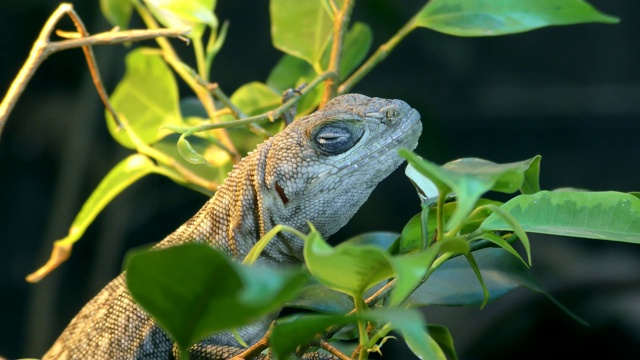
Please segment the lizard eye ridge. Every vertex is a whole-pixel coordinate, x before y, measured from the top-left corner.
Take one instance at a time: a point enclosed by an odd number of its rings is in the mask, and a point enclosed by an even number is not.
[[[360,139],[362,136],[363,132],[361,128],[355,128],[342,124],[330,123],[317,129],[312,135],[313,140],[319,150],[328,155],[337,155],[345,152],[352,148]]]

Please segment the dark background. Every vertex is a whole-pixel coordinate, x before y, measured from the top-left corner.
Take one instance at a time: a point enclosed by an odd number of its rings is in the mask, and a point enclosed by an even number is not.
[[[598,9],[622,19],[619,25],[592,24],[547,28],[523,34],[488,38],[457,38],[418,28],[353,91],[368,95],[404,99],[423,115],[424,131],[418,153],[439,163],[470,155],[500,162],[520,161],[538,154],[543,155],[541,181],[543,189],[569,186],[597,190],[640,191],[640,145],[640,97],[638,0],[591,0]],[[62,238],[81,205],[108,170],[129,153],[111,139],[105,127],[103,109],[94,90],[80,49],[53,55],[36,73],[9,120],[0,140],[0,354],[9,357],[39,357],[78,310],[120,270],[122,256],[130,247],[158,241],[191,216],[207,199],[156,175],[140,180],[108,206],[77,245],[71,259],[39,284],[27,284],[23,278],[46,261],[54,239]],[[606,354],[608,358],[631,358],[640,355],[640,248],[636,245],[568,238],[532,236],[534,272],[545,288],[592,325],[585,328],[569,318],[539,294],[519,289],[484,308],[426,308],[427,321],[450,327],[460,359],[573,358]],[[264,80],[281,54],[270,45],[267,1],[222,1],[218,5],[218,18],[231,20],[230,36],[213,66],[213,78],[229,93],[248,81]],[[57,5],[45,0],[0,1],[0,93],[5,91],[22,64],[43,23]],[[383,183],[353,221],[333,241],[368,230],[400,231],[404,223],[420,209],[412,187],[399,172]],[[370,0],[358,2],[353,18],[367,22],[374,28],[374,48],[387,39],[421,7],[422,1],[392,1]],[[95,48],[103,79],[111,92],[123,74],[124,46]],[[98,1],[82,1],[75,6],[92,34],[110,29],[99,13]]]

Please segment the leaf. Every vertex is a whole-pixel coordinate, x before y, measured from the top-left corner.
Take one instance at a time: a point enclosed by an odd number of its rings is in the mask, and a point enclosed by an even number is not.
[[[415,26],[424,27],[447,34],[458,36],[493,36],[523,32],[547,26],[595,22],[608,23],[617,23],[620,19],[599,12],[589,4],[582,0],[493,0],[489,1],[467,0],[431,0],[420,10],[415,20]]]
[[[271,30],[273,46],[286,53],[305,60],[316,69],[320,66],[320,61],[331,36],[333,28],[332,19],[320,1],[278,0],[270,0]]]
[[[219,184],[225,179],[228,173],[233,168],[232,159],[229,154],[215,143],[197,136],[191,136],[189,142],[195,152],[202,155],[210,165],[205,166],[189,163],[179,153],[176,145],[181,135],[173,134],[164,138],[152,145],[153,148],[174,159],[176,163],[188,170],[192,173],[206,180]],[[186,186],[210,196],[213,194],[211,189],[198,186],[186,179],[172,167],[164,163],[159,163],[158,165],[166,176],[180,184]]]
[[[127,257],[126,280],[132,296],[178,344],[182,349],[186,349],[204,337],[216,331],[243,326],[281,307],[284,302],[294,297],[306,281],[307,277],[301,271],[279,270],[263,267],[247,267],[236,264],[208,245],[193,243],[165,249],[135,253]]]
[[[392,327],[401,333],[407,344],[414,354],[421,359],[439,359],[446,360],[445,355],[436,342],[429,335],[421,314],[416,309],[406,308],[408,309],[398,308],[383,308],[385,309],[376,310],[365,313],[362,316],[371,321],[382,323],[390,323]]]
[[[349,244],[362,246],[363,245],[369,245],[376,246],[383,250],[387,250],[399,236],[397,233],[389,232],[380,231],[374,232],[363,233],[352,237],[342,242],[341,244]]]
[[[271,347],[275,354],[277,359],[287,359],[290,354],[295,351],[296,347],[301,344],[307,343],[326,331],[326,329],[334,325],[343,325],[356,322],[358,318],[354,316],[334,315],[323,315],[312,314],[308,315],[295,316],[279,319],[276,325],[273,329],[269,340]]]
[[[208,164],[208,163],[205,157],[196,151],[194,149],[187,139],[181,135],[177,143],[177,147],[178,151],[182,158],[186,160],[189,164]]]
[[[365,291],[380,282],[393,276],[394,274],[389,255],[378,247],[369,245],[362,246],[350,244],[341,244],[334,248],[325,242],[315,229],[306,240],[304,248],[304,258],[310,272],[319,282],[330,288],[347,294],[354,297],[362,297]]]
[[[524,231],[538,233],[636,243],[640,243],[640,199],[632,195],[618,192],[577,192],[573,191],[553,192],[544,191],[534,194],[517,196],[500,207],[504,211],[509,214],[520,224]],[[480,227],[485,230],[508,230],[509,225],[496,214],[491,214]]]
[[[132,184],[141,178],[158,170],[152,160],[146,156],[139,154],[134,154],[123,160],[110,170],[84,204],[70,226],[68,234],[65,238],[58,240],[54,243],[54,249],[52,253],[51,258],[46,265],[27,277],[27,280],[31,282],[37,282],[67,259],[70,255],[73,244],[80,239],[86,230],[96,217],[115,197]]]
[[[100,0],[100,7],[102,13],[112,26],[116,26],[120,28],[120,30],[126,30],[129,24],[133,8],[133,3],[129,0]]]
[[[249,116],[251,116],[265,113],[277,107],[281,104],[281,95],[275,92],[264,84],[259,82],[252,82],[241,86],[235,91],[230,98],[231,102],[239,108],[244,113]]]
[[[481,304],[484,299],[483,292],[475,274],[465,257],[457,257],[447,261],[438,267],[424,284],[409,296],[409,302],[415,305],[440,305],[449,306],[474,305]],[[497,248],[489,248],[478,250],[473,253],[490,295],[489,301],[493,301],[520,286],[532,288],[539,288],[537,284],[524,264],[505,250]]]
[[[392,257],[392,264],[397,275],[395,288],[391,294],[390,301],[390,306],[396,306],[402,303],[418,285],[430,268],[439,253],[450,252],[454,254],[468,253],[470,249],[468,244],[463,238],[447,238],[434,244],[426,250],[401,256]]]
[[[216,0],[143,0],[149,9],[160,23],[168,28],[177,28],[190,27],[191,31],[187,36],[194,39],[202,36],[206,25],[213,29],[218,28],[218,22],[217,18],[213,12]]]
[[[446,196],[451,192],[455,193],[457,198],[455,211],[446,223],[445,230],[449,230],[461,224],[474,208],[481,195],[490,190],[507,193],[511,193],[521,189],[531,190],[537,188],[537,184],[540,156],[518,162],[503,164],[497,164],[483,159],[471,158],[460,159],[440,166],[426,160],[407,150],[400,150],[400,155],[406,158],[411,165],[421,174],[429,179],[430,183],[434,184],[438,190],[439,196]]]
[[[152,144],[172,132],[161,128],[166,125],[184,126],[179,110],[178,101],[178,88],[173,75],[160,54],[147,48],[139,48],[130,52],[126,58],[126,72],[124,77],[110,97],[111,104],[120,117],[125,117],[135,134],[146,144]],[[106,111],[107,124],[112,136],[122,145],[129,148],[136,148],[123,128],[118,127],[110,114]]]
[[[457,356],[454,345],[452,337],[447,327],[436,325],[428,325],[428,333],[431,338],[436,342],[448,359],[453,360],[457,360]]]
[[[479,284],[476,276],[464,257],[458,257],[448,260],[443,264],[429,277],[428,281],[411,294],[409,302],[414,305],[430,305],[461,306],[482,304],[484,298],[482,288]],[[585,322],[574,314],[541,287],[522,262],[503,249],[499,248],[486,248],[473,252],[477,264],[481,271],[484,282],[489,293],[489,302],[496,300],[516,288],[521,286],[544,295],[563,311],[576,320],[584,324]]]

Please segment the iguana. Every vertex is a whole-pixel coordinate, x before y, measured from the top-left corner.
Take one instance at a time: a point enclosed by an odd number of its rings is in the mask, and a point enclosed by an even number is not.
[[[213,197],[189,220],[154,247],[165,248],[191,242],[206,243],[235,259],[243,259],[256,241],[277,224],[283,224],[305,232],[309,231],[309,221],[325,238],[335,233],[351,218],[378,184],[404,161],[397,153],[398,148],[415,148],[422,129],[419,113],[403,101],[371,98],[356,93],[335,97],[321,109],[288,125],[285,129],[262,143],[235,166]],[[78,313],[42,359],[169,359],[177,357],[177,348],[168,336],[133,300],[127,288],[123,272],[108,284]],[[278,266],[303,263],[303,241],[292,234],[281,231],[265,248],[258,261]],[[211,335],[190,349],[191,359],[227,359],[243,350],[230,331]],[[273,318],[269,317],[239,329],[240,336],[250,345],[263,336]]]

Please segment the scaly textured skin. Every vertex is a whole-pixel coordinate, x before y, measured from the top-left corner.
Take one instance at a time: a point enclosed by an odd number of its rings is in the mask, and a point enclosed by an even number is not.
[[[264,142],[237,164],[216,193],[197,214],[156,246],[162,248],[193,242],[206,243],[236,259],[243,259],[256,241],[277,224],[283,224],[307,233],[310,221],[325,238],[334,233],[351,218],[368,197],[375,186],[403,162],[396,152],[399,147],[414,149],[422,129],[419,114],[402,101],[371,98],[357,94],[338,96],[317,112],[293,122],[282,131]],[[176,357],[177,350],[170,339],[132,299],[122,273],[110,283],[79,312],[42,359],[170,359]],[[303,260],[303,242],[290,233],[279,233],[264,250],[258,262],[277,265],[300,264]],[[227,359],[240,352],[242,348],[228,331],[209,337],[189,350],[193,359]],[[273,318],[269,317],[238,330],[246,343],[253,344],[262,337]]]

